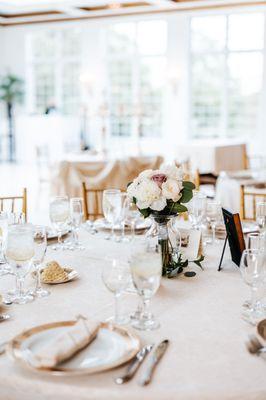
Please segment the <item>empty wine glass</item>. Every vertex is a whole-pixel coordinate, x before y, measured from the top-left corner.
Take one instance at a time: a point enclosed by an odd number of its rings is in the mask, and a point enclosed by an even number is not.
[[[34,229],[34,253],[33,264],[35,268],[36,276],[36,285],[35,290],[30,294],[32,294],[37,297],[44,297],[49,296],[50,292],[42,287],[41,280],[41,268],[47,248],[47,239],[46,228],[42,226],[34,226],[33,231]]]
[[[131,239],[134,240],[135,238],[136,224],[140,217],[140,213],[136,205],[131,201],[129,201],[129,204],[127,210],[127,214],[126,219],[129,224],[130,224],[131,230]]]
[[[221,207],[220,203],[214,202],[208,202],[207,204],[206,213],[206,217],[207,221],[210,225],[212,230],[212,239],[211,244],[213,244],[217,242],[216,237],[216,228],[219,222],[221,222]]]
[[[119,239],[119,241],[128,242],[129,240],[127,236],[125,234],[125,226],[129,209],[130,204],[130,200],[127,195],[127,193],[121,193],[121,211],[120,216],[121,232],[121,236]]]
[[[266,227],[266,202],[260,202],[257,204],[256,213],[256,218],[259,228],[259,229],[261,233],[265,233]]]
[[[115,224],[119,222],[120,217],[121,213],[121,191],[118,189],[107,189],[109,190],[104,190],[103,195],[103,212],[105,217],[107,221],[111,224],[112,230],[111,234],[112,240],[115,240],[115,231],[114,233]]]
[[[105,264],[102,271],[102,279],[107,289],[113,293],[115,297],[115,315],[111,319],[114,323],[119,324],[124,324],[128,322],[128,319],[121,315],[120,310],[120,299],[121,295],[128,285],[130,281],[130,273],[128,263],[115,258],[106,259]]]
[[[49,211],[50,215],[50,219],[54,228],[55,228],[58,234],[58,242],[57,246],[54,246],[53,249],[56,250],[60,249],[64,249],[62,238],[62,236],[63,232],[69,218],[69,202],[67,197],[57,197],[51,201]]]
[[[24,292],[24,283],[25,277],[28,273],[31,267],[31,262],[33,258],[34,254],[34,245],[32,225],[27,224],[21,225],[11,225],[8,230],[7,240],[5,248],[5,256],[7,261],[11,267],[12,271],[16,278],[16,284],[17,288],[10,300],[16,303],[20,304],[24,304],[29,302],[33,300],[33,296],[31,294]]]
[[[199,229],[206,211],[206,196],[202,195],[201,193],[197,193],[193,198],[189,204],[188,207],[189,214],[189,218],[194,229]]]
[[[252,324],[255,324],[261,317],[262,319],[264,315],[257,293],[261,285],[263,285],[265,276],[265,253],[263,250],[253,249],[248,249],[243,251],[240,264],[240,269],[243,279],[246,284],[250,286],[251,290],[251,297],[250,301],[246,301],[251,305],[243,311],[243,318]]]
[[[150,301],[159,288],[162,274],[162,258],[158,248],[158,246],[154,247],[148,246],[146,242],[135,244],[132,248],[130,263],[131,272],[133,283],[142,301],[143,305],[139,318],[134,318],[132,321],[132,326],[137,329],[142,330],[150,330],[157,329],[160,325],[153,315],[150,311]]]
[[[7,237],[8,227],[8,216],[6,212],[0,212],[0,276],[10,272],[10,268],[6,262],[6,260],[4,254],[4,248]]]
[[[74,247],[75,248],[81,250],[85,249],[84,248],[79,241],[78,232],[82,222],[83,214],[83,200],[80,198],[71,198],[70,201],[70,210],[71,222],[73,227]]]

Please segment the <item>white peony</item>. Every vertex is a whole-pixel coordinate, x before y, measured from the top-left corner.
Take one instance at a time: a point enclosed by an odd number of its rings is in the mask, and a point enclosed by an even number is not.
[[[145,209],[149,207],[151,207],[152,203],[160,199],[161,195],[161,191],[159,187],[158,187],[156,183],[148,179],[144,179],[138,183],[138,184],[135,191],[134,189],[135,196],[137,200],[137,207],[140,209]]]
[[[137,179],[139,179],[140,180],[144,178],[144,179],[147,178],[151,178],[151,177],[154,173],[155,172],[151,169],[147,169],[149,170],[144,170],[144,171],[140,173]]]
[[[173,179],[180,181],[184,180],[183,179],[183,172],[182,168],[178,168],[174,165],[167,165],[163,167],[162,166],[161,172],[163,172],[168,178]]]
[[[162,193],[165,198],[170,200],[170,199],[174,201],[175,202],[179,200],[181,198],[182,194],[180,193],[183,187],[181,182],[174,179],[169,178],[167,181],[162,184]]]
[[[165,198],[161,196],[158,200],[156,200],[151,204],[150,208],[155,211],[161,211],[166,207],[167,203],[166,199]]]

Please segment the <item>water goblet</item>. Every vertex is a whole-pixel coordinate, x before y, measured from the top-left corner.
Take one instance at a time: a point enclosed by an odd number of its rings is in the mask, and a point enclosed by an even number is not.
[[[214,202],[208,202],[207,204],[206,213],[206,217],[207,221],[210,225],[212,230],[212,237],[211,244],[214,244],[218,242],[218,240],[216,238],[216,228],[219,223],[221,220],[222,213],[221,212],[221,207],[220,203]]]
[[[112,240],[115,241],[115,231],[114,233],[115,224],[119,221],[121,213],[121,191],[118,189],[107,189],[109,190],[104,190],[103,195],[103,204],[102,206],[104,215],[106,220],[110,223],[112,228],[111,235]]]
[[[266,202],[260,202],[257,204],[256,211],[256,220],[258,224],[260,232],[261,233],[265,233],[266,229]]]
[[[133,283],[142,301],[143,305],[139,318],[134,317],[131,323],[134,328],[141,330],[150,330],[157,329],[160,325],[158,321],[154,317],[150,311],[150,301],[157,291],[160,285],[162,273],[162,258],[158,248],[158,246],[154,247],[148,246],[147,243],[139,243],[132,246],[132,252],[130,260],[130,266]]]
[[[33,231],[34,229],[34,253],[33,264],[35,268],[36,276],[36,285],[35,290],[30,294],[32,294],[37,297],[44,297],[49,296],[50,292],[42,287],[41,280],[41,268],[47,248],[47,239],[46,228],[42,226],[34,226]]]
[[[265,249],[266,241],[265,234],[263,234],[256,232],[254,232],[247,235],[247,249],[250,249],[261,250]]]
[[[264,284],[265,274],[266,270],[265,261],[265,251],[256,249],[248,249],[243,251],[240,264],[240,270],[244,281],[251,289],[251,297],[250,301],[247,301],[250,307],[245,308],[242,314],[243,318],[248,322],[254,325],[261,317],[262,319],[264,315],[257,293],[260,286]]]
[[[58,245],[53,247],[54,250],[58,250],[60,249],[64,250],[65,248],[63,245],[62,237],[63,231],[66,226],[67,222],[69,218],[69,203],[68,198],[63,196],[61,198],[60,196],[55,198],[51,201],[49,209],[50,219],[53,226],[57,232],[58,234]]]
[[[79,241],[78,232],[82,222],[83,214],[83,200],[80,198],[71,198],[70,201],[70,211],[71,221],[73,228],[74,245],[74,249],[83,250],[84,248]]]
[[[115,298],[115,312],[114,316],[110,320],[119,325],[127,323],[128,319],[121,315],[119,308],[120,304],[120,299],[121,295],[128,285],[130,281],[130,273],[128,263],[116,258],[112,258],[110,259],[106,259],[105,264],[102,271],[102,279],[107,289],[113,293]]]
[[[14,293],[10,298],[11,301],[18,304],[24,304],[29,302],[33,300],[33,296],[31,294],[24,291],[24,283],[25,277],[30,270],[31,266],[31,262],[34,256],[34,245],[32,225],[27,224],[21,225],[11,225],[8,230],[7,240],[4,251],[6,259],[10,266],[12,271],[16,278],[16,289]]]

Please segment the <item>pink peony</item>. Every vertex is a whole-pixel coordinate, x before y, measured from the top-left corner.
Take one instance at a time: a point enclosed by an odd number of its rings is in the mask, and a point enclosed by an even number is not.
[[[151,180],[155,182],[158,186],[160,188],[161,188],[163,183],[167,181],[167,176],[164,174],[162,173],[158,173],[156,174],[151,177]]]

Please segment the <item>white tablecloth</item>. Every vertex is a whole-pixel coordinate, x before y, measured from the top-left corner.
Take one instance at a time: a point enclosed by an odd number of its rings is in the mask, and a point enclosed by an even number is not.
[[[219,246],[208,249],[204,272],[199,271],[195,278],[163,279],[161,287],[152,302],[153,309],[161,323],[161,329],[139,334],[143,342],[157,342],[165,338],[170,339],[170,346],[155,373],[152,383],[144,388],[137,385],[138,377],[121,387],[113,383],[113,378],[121,373],[123,369],[90,376],[61,378],[35,374],[19,367],[5,355],[0,356],[0,400],[7,400],[126,400],[220,400],[266,400],[266,361],[259,357],[250,356],[245,347],[245,341],[255,329],[240,319],[241,304],[249,295],[247,287],[243,284],[237,267],[226,263],[223,272],[217,272],[218,260],[221,250]],[[9,339],[23,330],[47,322],[72,319],[79,313],[92,317],[106,318],[113,312],[113,297],[106,289],[101,280],[101,270],[103,263],[103,256],[119,254],[126,258],[129,253],[128,245],[108,242],[99,234],[92,236],[83,231],[82,238],[87,247],[86,251],[58,253],[49,249],[47,259],[57,259],[64,265],[72,266],[79,271],[80,279],[67,284],[50,287],[51,296],[23,306],[11,306],[9,311],[13,319],[0,325],[1,341]],[[132,311],[136,304],[136,295],[127,295],[126,299],[127,311]],[[0,279],[0,292],[8,289],[12,281],[9,276]]]
[[[179,145],[177,155],[177,159],[189,159],[193,170],[198,169],[202,173],[213,173],[218,175],[222,171],[233,171],[240,170],[245,168],[244,157],[246,149],[246,145],[242,143],[237,143],[226,141],[213,140],[209,139],[210,140],[193,140],[188,143]]]

